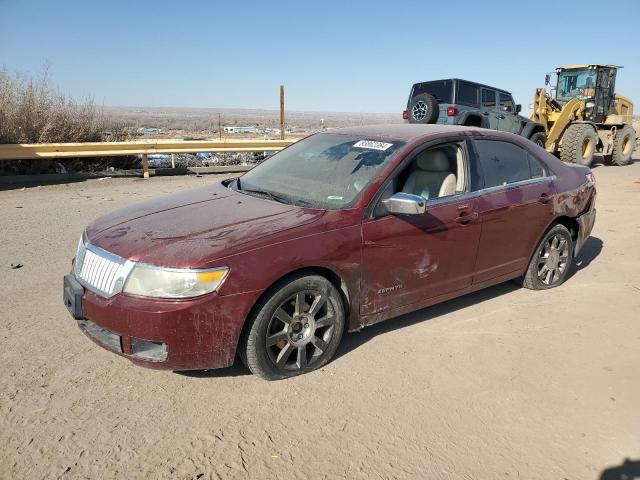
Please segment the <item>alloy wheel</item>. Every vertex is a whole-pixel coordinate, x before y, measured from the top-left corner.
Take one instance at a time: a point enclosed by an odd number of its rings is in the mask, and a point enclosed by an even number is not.
[[[565,271],[569,264],[569,244],[562,234],[555,234],[547,239],[547,240],[541,248],[538,254],[538,265],[537,272],[539,280],[546,285],[552,285],[560,281]]]
[[[335,312],[326,294],[318,291],[308,290],[298,292],[286,299],[276,310],[270,319],[265,338],[267,350],[270,359],[277,368],[284,370],[299,370],[312,366],[320,361],[323,354],[328,348],[335,331]]]
[[[425,102],[421,101],[419,101],[413,106],[412,111],[412,117],[417,121],[421,121],[425,118],[426,118],[428,110],[428,107]]]

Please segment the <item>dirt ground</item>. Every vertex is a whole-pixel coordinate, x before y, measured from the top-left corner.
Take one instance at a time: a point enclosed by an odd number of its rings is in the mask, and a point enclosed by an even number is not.
[[[335,360],[317,372],[286,381],[268,383],[248,374],[240,365],[218,371],[182,374],[144,369],[98,347],[82,335],[62,304],[62,277],[68,271],[80,231],[94,218],[118,207],[166,193],[219,181],[214,176],[140,179],[110,179],[1,191],[0,200],[3,210],[0,233],[0,478],[267,478],[564,479],[599,479],[604,470],[640,457],[640,161],[626,168],[595,167],[598,184],[598,216],[595,228],[570,279],[561,288],[537,293],[505,284],[380,324],[346,336]]]

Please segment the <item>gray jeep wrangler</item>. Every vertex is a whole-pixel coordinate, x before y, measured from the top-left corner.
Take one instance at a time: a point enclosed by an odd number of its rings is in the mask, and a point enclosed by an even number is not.
[[[521,105],[515,104],[512,95],[507,91],[469,81],[457,79],[440,80],[416,83],[412,87],[406,109],[403,113],[403,118],[411,123],[428,124],[444,124],[474,126],[515,133],[529,139],[544,148],[546,140],[545,128],[540,124],[520,115]]]

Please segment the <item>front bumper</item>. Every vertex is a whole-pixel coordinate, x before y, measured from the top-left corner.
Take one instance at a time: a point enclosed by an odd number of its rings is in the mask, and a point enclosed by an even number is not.
[[[85,334],[100,346],[127,358],[136,364],[154,369],[189,370],[222,368],[233,364],[237,345],[244,322],[260,292],[252,292],[226,296],[211,294],[194,299],[176,301],[141,298],[118,294],[110,298],[105,298],[84,289],[79,308],[82,314],[77,324]],[[65,279],[65,292],[70,282]],[[65,293],[65,305],[69,296]]]

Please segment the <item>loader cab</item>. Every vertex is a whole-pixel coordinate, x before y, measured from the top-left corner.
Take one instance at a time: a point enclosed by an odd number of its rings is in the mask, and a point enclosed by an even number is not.
[[[578,65],[574,66],[560,67],[556,69],[557,75],[556,101],[563,105],[575,98],[585,102],[585,119],[602,123],[613,107],[615,100],[615,82],[618,66],[610,65]]]

